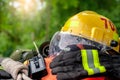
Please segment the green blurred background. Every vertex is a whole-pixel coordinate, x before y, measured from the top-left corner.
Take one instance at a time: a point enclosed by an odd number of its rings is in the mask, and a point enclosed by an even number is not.
[[[81,11],[86,10],[92,10],[97,12],[111,19],[118,29],[119,35],[120,33],[120,0],[0,0],[0,56],[5,56],[3,57],[10,56],[10,55],[14,50],[19,49],[34,49],[33,41],[35,41],[36,42],[38,46],[45,41],[47,41],[51,39],[52,35],[62,27],[67,19],[73,15]]]

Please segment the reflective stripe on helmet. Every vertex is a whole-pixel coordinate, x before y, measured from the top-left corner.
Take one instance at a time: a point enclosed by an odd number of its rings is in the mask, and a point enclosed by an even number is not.
[[[82,59],[82,63],[84,68],[88,73],[88,75],[92,75],[98,73],[102,73],[106,71],[105,67],[100,65],[98,54],[98,51],[96,50],[83,50],[85,49],[81,50]]]
[[[119,40],[119,35],[116,33],[113,34],[113,39],[118,42]]]

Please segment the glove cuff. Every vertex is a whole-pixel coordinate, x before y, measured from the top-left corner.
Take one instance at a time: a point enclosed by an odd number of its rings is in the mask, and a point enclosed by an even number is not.
[[[17,74],[23,69],[28,69],[27,66],[26,66],[21,63],[17,61],[15,61],[9,58],[5,58],[1,63],[2,67],[3,65],[4,70],[11,74],[14,79],[18,78],[17,77]]]

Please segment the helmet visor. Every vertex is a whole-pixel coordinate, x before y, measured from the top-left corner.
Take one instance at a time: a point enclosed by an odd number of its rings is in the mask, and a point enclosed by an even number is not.
[[[78,44],[78,43],[83,44],[87,44],[88,45],[89,44],[87,40],[79,36],[76,36],[69,33],[63,32],[56,32],[51,40],[49,48],[49,52],[50,56],[53,55],[58,55],[60,52],[62,50],[69,45]]]
[[[94,41],[84,38],[79,36],[73,35],[69,33],[65,32],[56,32],[52,38],[49,46],[49,55],[51,56],[55,56],[59,55],[60,52],[70,45],[74,45],[79,44],[84,45],[88,45],[92,47],[93,46],[100,50],[104,52],[107,52],[111,54],[110,51],[111,53],[111,49],[113,53],[114,52],[117,53],[117,52],[113,50],[112,48],[107,46]]]

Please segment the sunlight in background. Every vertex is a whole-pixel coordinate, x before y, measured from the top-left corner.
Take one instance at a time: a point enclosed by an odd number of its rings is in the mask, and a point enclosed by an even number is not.
[[[45,1],[41,0],[15,0],[17,1],[10,2],[9,5],[14,7],[16,10],[17,11],[18,11],[24,14],[28,14],[32,13],[32,14],[36,12],[41,10],[42,9],[46,6]]]

